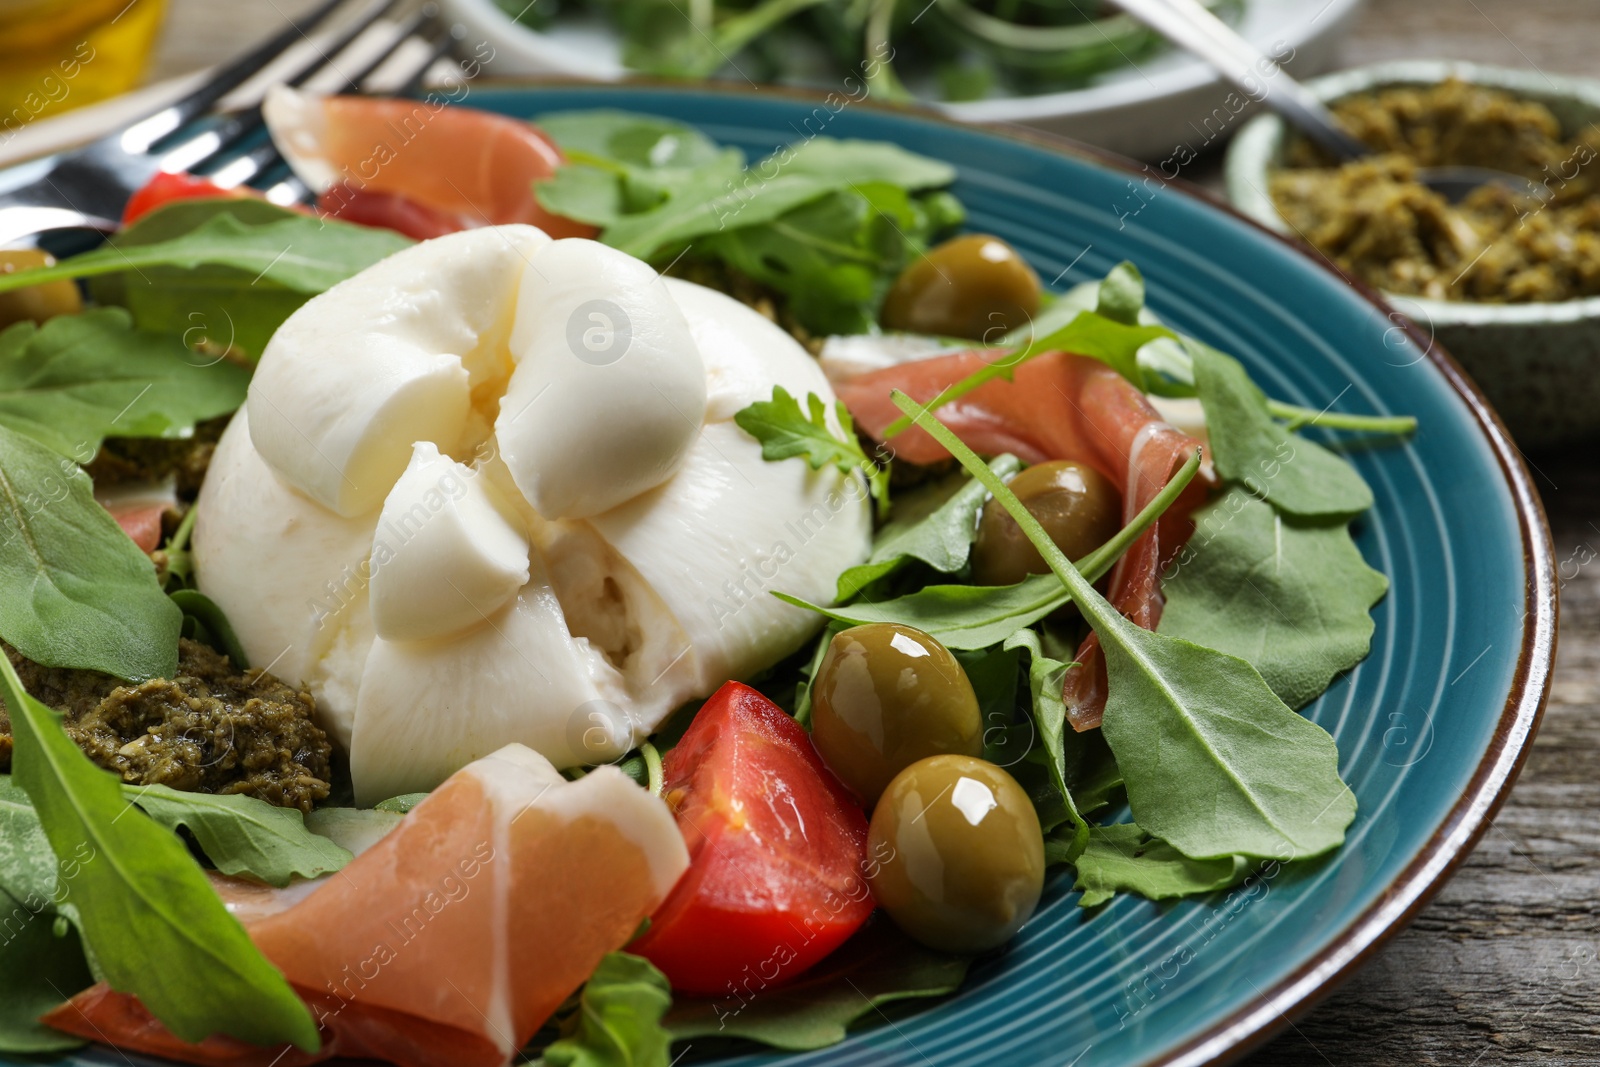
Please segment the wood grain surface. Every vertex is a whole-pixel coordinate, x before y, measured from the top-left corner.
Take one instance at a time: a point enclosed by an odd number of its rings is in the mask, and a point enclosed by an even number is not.
[[[1562,580],[1559,648],[1553,689],[1541,729],[1514,792],[1466,864],[1413,923],[1340,989],[1245,1063],[1250,1067],[1288,1067],[1306,1064],[1437,1065],[1484,1067],[1500,1064],[1600,1064],[1600,695],[1600,440],[1587,447],[1526,457],[1549,516]],[[1382,0],[1368,5],[1342,55],[1345,66],[1412,57],[1465,59],[1567,74],[1594,75],[1600,34],[1600,4],[1593,0]]]
[[[1600,441],[1588,447],[1528,458],[1550,516],[1563,583],[1559,651],[1554,688],[1542,728],[1515,791],[1465,866],[1414,923],[1334,994],[1245,1061],[1251,1067],[1364,1064],[1484,1067],[1499,1064],[1600,1064],[1600,672]],[[1578,75],[1597,74],[1595,51],[1600,42],[1600,0],[1372,0],[1342,54],[1345,66],[1410,57],[1458,58]],[[307,0],[172,0],[172,14],[151,74],[166,77],[214,62],[278,26]],[[1191,176],[1203,181],[1215,174],[1204,169]]]

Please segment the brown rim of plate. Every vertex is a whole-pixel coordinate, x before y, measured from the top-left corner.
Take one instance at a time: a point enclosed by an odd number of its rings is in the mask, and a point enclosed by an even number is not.
[[[1541,720],[1551,684],[1559,616],[1553,544],[1543,507],[1522,457],[1497,413],[1453,357],[1369,286],[1349,276],[1311,246],[1268,229],[1184,178],[1169,178],[1152,167],[1066,137],[1008,123],[963,124],[927,108],[875,103],[864,99],[847,104],[965,130],[977,130],[1065,155],[1076,156],[1137,177],[1155,177],[1164,188],[1200,201],[1284,245],[1349,286],[1407,333],[1465,404],[1495,455],[1516,507],[1526,574],[1524,632],[1512,685],[1489,746],[1463,794],[1417,856],[1392,881],[1380,899],[1336,934],[1330,944],[1285,978],[1259,993],[1258,1002],[1216,1021],[1172,1051],[1141,1062],[1140,1067],[1199,1067],[1230,1062],[1261,1046],[1328,995],[1415,917],[1467,858],[1512,789]],[[640,78],[605,84],[565,78],[490,77],[478,80],[488,88],[572,88],[625,91],[654,88],[735,96],[777,96],[819,105],[830,94],[784,87],[747,88],[712,82],[686,83]]]
[[[1066,137],[1008,123],[963,124],[930,109],[850,99],[848,105],[967,130],[977,130],[1065,155],[1076,156],[1137,177],[1155,177],[1167,189],[1202,202],[1288,247],[1353,289],[1409,335],[1468,408],[1496,457],[1516,507],[1526,573],[1525,628],[1512,685],[1489,746],[1463,794],[1421,851],[1390,885],[1380,899],[1335,935],[1330,945],[1259,996],[1258,1003],[1230,1014],[1168,1053],[1142,1062],[1140,1067],[1192,1067],[1229,1062],[1260,1046],[1325,997],[1415,917],[1466,859],[1511,791],[1542,717],[1551,682],[1559,610],[1555,580],[1554,550],[1546,516],[1521,454],[1497,414],[1454,358],[1370,287],[1349,276],[1309,246],[1264,227],[1205,190],[1180,177],[1169,178],[1148,166]],[[474,84],[503,89],[569,88],[620,92],[655,89],[736,96],[776,96],[821,105],[829,93],[771,86],[749,88],[712,82],[687,83],[643,78],[607,83],[571,79],[505,76],[474,78]]]

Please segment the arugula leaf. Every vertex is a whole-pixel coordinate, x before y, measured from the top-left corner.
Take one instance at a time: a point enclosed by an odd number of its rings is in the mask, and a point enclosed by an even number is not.
[[[745,1038],[782,1050],[803,1051],[827,1047],[843,1040],[850,1023],[892,1001],[943,996],[956,991],[964,979],[971,960],[922,947],[879,916],[811,971],[793,982],[774,988],[762,988],[746,999],[732,996],[716,999],[678,997],[664,1022],[675,1040],[708,1037]]]
[[[1335,675],[1356,665],[1367,656],[1374,627],[1369,610],[1388,590],[1388,578],[1367,565],[1343,520],[1317,524],[1285,516],[1241,487],[1233,487],[1193,515],[1197,531],[1162,584],[1167,601],[1158,631],[1206,645],[1249,661],[1285,703],[1298,709],[1322,693]]]
[[[342,869],[353,857],[349,851],[307,829],[301,811],[275,806],[250,796],[182,792],[160,785],[124,786],[124,795],[158,823],[174,831],[181,827],[189,830],[214,867],[224,875],[245,875],[274,886],[285,887],[294,876],[310,878]]]
[[[1233,885],[1243,877],[1249,868],[1241,858],[1228,857],[1206,860],[1189,859],[1168,844],[1151,838],[1137,825],[1124,823],[1090,828],[1087,847],[1075,860],[1077,876],[1074,888],[1083,892],[1077,904],[1084,908],[1095,907],[1111,899],[1118,892],[1130,892],[1154,901],[1216,891]]]
[[[953,650],[978,650],[1000,643],[1017,630],[1031,625],[1069,601],[1068,595],[1050,575],[1034,575],[1015,585],[991,587],[953,584],[928,586],[904,596],[875,603],[859,602],[831,607],[815,604],[786,593],[773,592],[779,599],[849,625],[882,622],[902,623],[925,631]]]
[[[91,480],[73,462],[29,438],[0,425],[0,635],[31,660],[47,666],[94,669],[134,682],[170,676],[176,668],[182,612],[161,591],[154,566],[93,498]]]
[[[639,258],[650,260],[665,248],[677,247],[725,229],[767,224],[792,209],[823,196],[837,187],[808,175],[778,175],[770,180],[741,184],[738,179],[719,172],[697,172],[669,199],[655,210],[625,215],[604,229],[600,237],[606,243]]]
[[[161,206],[110,239],[104,246],[47,267],[0,276],[0,291],[58,278],[112,278],[93,287],[97,300],[125,305],[141,328],[183,335],[186,342],[206,341],[218,351],[228,347],[258,357],[274,329],[304,301],[413,242],[391,231],[307,215],[253,199],[229,198],[180,201]]]
[[[877,141],[814,137],[789,150],[780,150],[770,158],[774,168],[788,174],[808,174],[821,180],[855,186],[870,183],[885,183],[910,191],[938,188],[950,185],[956,179],[956,170],[950,164],[913,153],[893,143]]]
[[[802,456],[814,471],[830,464],[846,475],[859,471],[865,476],[880,513],[886,512],[888,505],[888,472],[880,468],[867,456],[856,436],[852,419],[842,402],[836,402],[835,411],[844,437],[835,436],[827,422],[824,402],[815,394],[807,394],[808,416],[802,413],[798,402],[781,386],[774,386],[771,400],[755,402],[735,414],[735,423],[762,444],[763,460],[773,461]]]
[[[780,599],[851,625],[869,622],[899,622],[925,630],[953,650],[978,650],[1003,641],[1017,630],[1038,621],[1071,599],[1060,583],[1047,574],[1031,576],[1012,586],[933,585],[899,598],[873,603],[821,606],[779,591],[772,594]],[[1108,571],[1139,535],[1169,507],[1197,472],[1200,460],[1197,451],[1136,517],[1103,545],[1075,565],[1091,583]],[[985,466],[982,483],[990,492],[1001,481]]]
[[[49,911],[38,912],[0,889],[0,968],[0,1053],[35,1055],[67,1051],[85,1044],[81,1039],[40,1024],[39,1017],[94,982],[76,930]]]
[[[719,164],[731,152],[742,161],[742,154],[735,149],[724,149],[693,126],[652,115],[609,109],[543,113],[533,121],[543,132],[557,142],[568,158],[595,157],[611,165],[659,172],[688,171]]]
[[[1066,710],[1062,696],[1064,675],[1069,665],[1044,655],[1038,633],[1025,627],[1015,632],[1003,644],[1004,649],[1025,649],[1029,656],[1029,680],[1033,721],[1037,737],[1042,746],[1051,780],[1072,829],[1072,837],[1065,845],[1060,861],[1072,862],[1088,845],[1090,827],[1078,810],[1066,779],[1067,769],[1065,746]]]
[[[1307,517],[1350,516],[1369,509],[1374,500],[1370,489],[1352,466],[1320,445],[1295,435],[1272,418],[1266,398],[1237,360],[1192,339],[1185,344],[1194,361],[1195,381],[1205,413],[1214,466],[1225,480],[1246,485],[1284,512]]]
[[[182,841],[143,815],[129,812],[116,776],[93,765],[69,738],[53,713],[26,693],[8,659],[0,655],[0,688],[10,712],[14,737],[13,778],[29,795],[58,860],[65,901],[58,908],[78,926],[100,973],[112,988],[132,994],[179,1039],[194,1042],[219,1032],[262,1046],[289,1041],[310,1053],[321,1047],[313,1016],[280,973],[257,950],[237,920],[230,915]]]
[[[407,814],[417,805],[427,798],[429,794],[425,792],[403,794],[389,798],[375,805],[376,810],[402,815]]]
[[[1145,302],[1145,288],[1142,274],[1134,264],[1128,261],[1123,261],[1114,267],[1098,285],[1096,311],[1098,315],[1131,326],[1140,324]]]
[[[329,806],[315,808],[305,816],[304,824],[307,831],[329,841],[348,854],[359,855],[374,845],[400,824],[405,813],[381,806],[373,809]],[[413,794],[425,798],[428,794]]]
[[[561,216],[604,228],[618,221],[625,213],[624,187],[621,176],[607,169],[570,160],[537,186],[537,200],[548,210]]]
[[[57,878],[57,863],[32,802],[24,790],[8,775],[0,775],[0,889],[33,911],[47,909],[56,896]]]
[[[172,267],[189,270],[205,267],[224,267],[249,273],[256,281],[265,281],[308,296],[317,294],[414,242],[389,230],[350,224],[280,208],[272,209],[270,222],[246,221],[235,199],[200,200],[205,208],[187,207],[185,217],[200,215],[200,222],[186,232],[155,241],[141,240],[144,227],[166,227],[164,213],[179,205],[164,205],[122,231],[113,243],[45,267],[0,276],[0,292],[57,279],[82,279],[104,274]],[[259,219],[265,209],[258,203],[246,210]]]
[[[1101,729],[1123,776],[1135,818],[1146,830],[1195,860],[1240,855],[1287,860],[1314,856],[1338,847],[1355,813],[1355,796],[1339,777],[1336,745],[1324,730],[1287,708],[1245,660],[1140,628],[1121,615],[1064,556],[1024,506],[951,431],[899,390],[893,401],[985,484],[1041,553],[1100,639],[1108,670],[1109,696]]]
[[[10,775],[0,775],[0,1052],[33,1054],[64,1050],[82,1045],[82,1041],[39,1024],[38,1018],[65,998],[94,983],[76,931],[57,914],[54,905],[57,895],[57,861],[31,800]]]
[[[249,669],[248,659],[226,615],[214,601],[193,589],[183,588],[172,591],[169,596],[183,613],[183,636],[200,641],[228,656],[234,667],[241,671]]]
[[[185,348],[176,337],[133,329],[127,312],[119,308],[95,308],[80,314],[56,316],[40,327],[30,322],[17,323],[0,334],[0,424],[32,437],[60,453],[85,462],[95,454],[105,436],[178,438],[190,435],[196,422],[234,411],[244,400],[249,380],[249,371],[225,361],[207,361]]]
[[[795,695],[795,706],[793,716],[798,723],[809,730],[812,716],[812,685],[834,635],[844,628],[840,624],[829,623],[821,631],[808,664],[801,669],[801,677],[796,686]]]
[[[840,603],[846,602],[875,581],[894,573],[913,560],[918,560],[942,573],[954,574],[966,566],[976,531],[977,518],[989,493],[980,482],[969,478],[964,485],[932,510],[919,514],[903,499],[897,507],[895,518],[881,528],[875,538],[871,554],[865,563],[847,569],[838,577],[836,597]],[[990,460],[989,469],[1002,479],[1009,479],[1022,465],[1014,456],[1006,454]]]
[[[611,952],[603,958],[581,992],[575,1031],[555,1041],[543,1051],[543,1062],[550,1067],[668,1067],[671,1037],[660,1021],[673,1001],[666,978],[648,960],[622,952]]]

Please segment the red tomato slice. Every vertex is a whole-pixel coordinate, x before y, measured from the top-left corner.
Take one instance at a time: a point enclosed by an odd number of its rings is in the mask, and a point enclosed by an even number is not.
[[[260,197],[259,193],[247,187],[224,188],[205,178],[183,173],[159,172],[134,194],[125,207],[122,222],[127,225],[156,208],[172,201],[188,199]]]
[[[627,950],[644,956],[664,972],[676,991],[715,996],[747,996],[794,979],[835,949],[863,924],[875,907],[865,878],[867,819],[843,785],[823,765],[804,730],[784,712],[750,687],[729,681],[702,708],[682,740],[664,759],[664,794],[675,812],[691,856],[690,868],[652,918],[650,928]]]

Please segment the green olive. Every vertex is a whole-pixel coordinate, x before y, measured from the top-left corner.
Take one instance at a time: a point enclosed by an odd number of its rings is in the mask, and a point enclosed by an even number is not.
[[[1069,560],[1078,560],[1100,546],[1117,532],[1121,523],[1120,496],[1112,483],[1095,469],[1075,462],[1046,462],[1026,468],[1011,479],[1009,486]],[[1011,585],[1031,574],[1043,574],[1049,570],[1042,557],[1017,524],[998,502],[991,499],[984,507],[971,553],[973,582],[982,585]]]
[[[881,315],[882,325],[887,329],[995,342],[1005,333],[1032,320],[1040,305],[1040,282],[1034,271],[1012,247],[995,237],[975,234],[958,237],[938,245],[902,271],[886,296]]]
[[[82,311],[82,299],[76,284],[69,280],[59,280],[0,293],[0,330],[24,319],[39,323],[56,315]],[[0,275],[54,264],[55,260],[46,253],[35,249],[20,250],[0,250]]]
[[[963,953],[983,952],[1007,942],[1034,912],[1042,891],[1045,866],[1043,837],[1037,814],[1026,793],[1008,773],[992,763],[966,756],[948,755],[926,758],[906,768],[889,784],[870,820],[868,876],[876,901],[907,934],[931,948]]]
[[[981,754],[983,727],[979,706],[970,681],[950,651],[924,631],[900,624],[874,623],[849,628],[834,636],[818,669],[812,692],[812,739],[827,766],[870,808],[891,780],[905,767],[928,756],[950,753]]]

